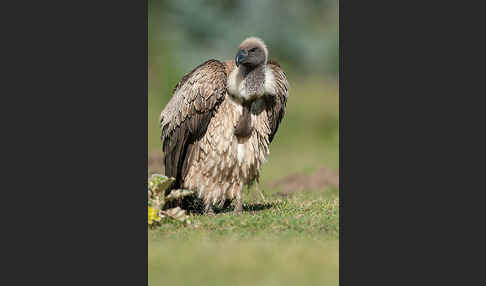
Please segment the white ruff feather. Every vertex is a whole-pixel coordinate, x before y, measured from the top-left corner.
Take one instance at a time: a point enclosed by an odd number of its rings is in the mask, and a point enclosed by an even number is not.
[[[239,67],[233,70],[230,74],[228,80],[228,92],[233,96],[238,99],[248,100],[253,95],[247,94],[246,90],[245,85],[246,84],[245,79],[241,73]],[[275,76],[270,68],[265,68],[264,91],[265,94],[276,94],[275,85]]]
[[[275,85],[275,77],[271,69],[270,68],[266,68],[265,71],[265,84],[264,86],[265,94],[269,94],[273,95],[276,94]]]
[[[239,67],[233,70],[229,76],[228,83],[228,89],[229,93],[239,99],[242,99],[247,100],[250,96],[246,93],[245,82],[244,78],[240,71]]]

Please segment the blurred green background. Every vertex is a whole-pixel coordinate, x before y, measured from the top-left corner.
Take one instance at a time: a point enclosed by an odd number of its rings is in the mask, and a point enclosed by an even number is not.
[[[159,117],[161,111],[171,97],[173,88],[181,78],[199,64],[209,59],[229,60],[234,58],[240,42],[250,35],[262,38],[268,46],[270,58],[278,61],[286,73],[290,84],[290,89],[285,116],[271,145],[269,160],[262,168],[261,185],[265,193],[270,195],[278,191],[270,187],[271,183],[295,172],[310,174],[322,167],[338,172],[339,167],[339,122],[338,65],[339,61],[338,28],[338,0],[272,1],[245,0],[235,1],[211,0],[204,1],[172,0],[171,1],[148,1],[149,39],[148,149],[151,154],[161,154],[162,145],[160,140]],[[336,285],[337,281],[338,242],[336,236],[318,236],[310,242],[304,230],[302,235],[296,234],[292,240],[303,240],[299,243],[274,242],[288,250],[267,257],[256,253],[272,253],[276,246],[268,248],[266,243],[260,243],[250,237],[242,246],[241,252],[232,252],[229,257],[215,254],[217,261],[226,260],[227,269],[242,269],[262,267],[269,275],[267,280],[246,280],[254,285],[290,285],[297,281]],[[221,247],[234,245],[234,240],[224,239],[216,244],[201,246],[197,243],[187,241],[178,243],[162,232],[149,246],[149,280],[154,281],[191,281],[190,277],[210,277],[221,265],[217,262],[206,264],[212,260],[208,253],[214,252]],[[184,257],[176,259],[180,265],[208,264],[201,268],[196,276],[183,277],[184,270],[158,272],[164,266],[160,265],[160,255],[167,255],[173,250]],[[305,267],[295,273],[288,272],[284,262],[294,259],[301,260]],[[303,279],[302,275],[320,272],[334,274],[320,279]],[[201,281],[201,285],[224,285],[208,278],[207,282]],[[252,253],[259,257],[261,265],[251,259]],[[237,264],[239,258],[254,266]],[[321,251],[327,253],[319,258],[315,255]],[[188,243],[192,245],[190,251],[184,252]]]

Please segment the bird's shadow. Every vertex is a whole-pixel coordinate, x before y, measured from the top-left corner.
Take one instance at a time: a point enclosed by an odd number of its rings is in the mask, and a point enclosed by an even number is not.
[[[190,213],[204,215],[204,210],[203,212],[204,207],[203,203],[198,199],[194,197],[186,197],[177,205],[186,210]],[[253,203],[249,203],[243,204],[243,213],[248,212],[256,212],[265,210],[273,207],[277,204],[274,202],[257,202]],[[233,212],[235,208],[234,203],[229,201],[222,207],[214,207],[214,214],[228,213]]]
[[[243,204],[243,213],[248,212],[253,212],[262,211],[268,209],[269,209],[275,206],[275,203],[271,202],[267,202],[263,203],[257,203]],[[215,213],[226,213],[233,212],[235,208],[234,206],[227,206],[229,207],[219,209],[215,209]]]

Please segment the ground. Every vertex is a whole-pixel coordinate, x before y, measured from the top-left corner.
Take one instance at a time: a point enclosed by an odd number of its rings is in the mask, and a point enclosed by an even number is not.
[[[269,161],[263,166],[260,188],[264,194],[265,200],[253,188],[244,191],[244,212],[240,215],[233,215],[231,207],[213,216],[190,215],[191,224],[186,226],[176,221],[171,222],[149,231],[148,251],[149,285],[338,285],[339,243],[339,160],[338,151],[339,141],[337,80],[324,82],[314,79],[310,80],[298,80],[299,84],[291,84],[291,92],[285,118],[271,146]],[[149,139],[149,173],[163,173],[161,147],[156,121],[164,104],[149,98]]]

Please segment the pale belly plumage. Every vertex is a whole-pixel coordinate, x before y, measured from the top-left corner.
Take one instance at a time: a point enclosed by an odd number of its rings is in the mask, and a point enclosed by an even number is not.
[[[190,165],[183,184],[184,188],[197,191],[200,198],[204,201],[205,205],[215,205],[222,206],[226,199],[234,199],[241,200],[243,187],[249,184],[259,177],[260,167],[265,161],[269,153],[269,144],[268,137],[270,130],[268,123],[267,114],[264,108],[263,100],[257,99],[253,104],[251,108],[252,125],[253,129],[252,134],[246,138],[239,138],[234,135],[234,129],[242,113],[242,106],[227,95],[219,107],[214,117],[210,122],[206,133],[195,145],[194,151],[191,155]]]

